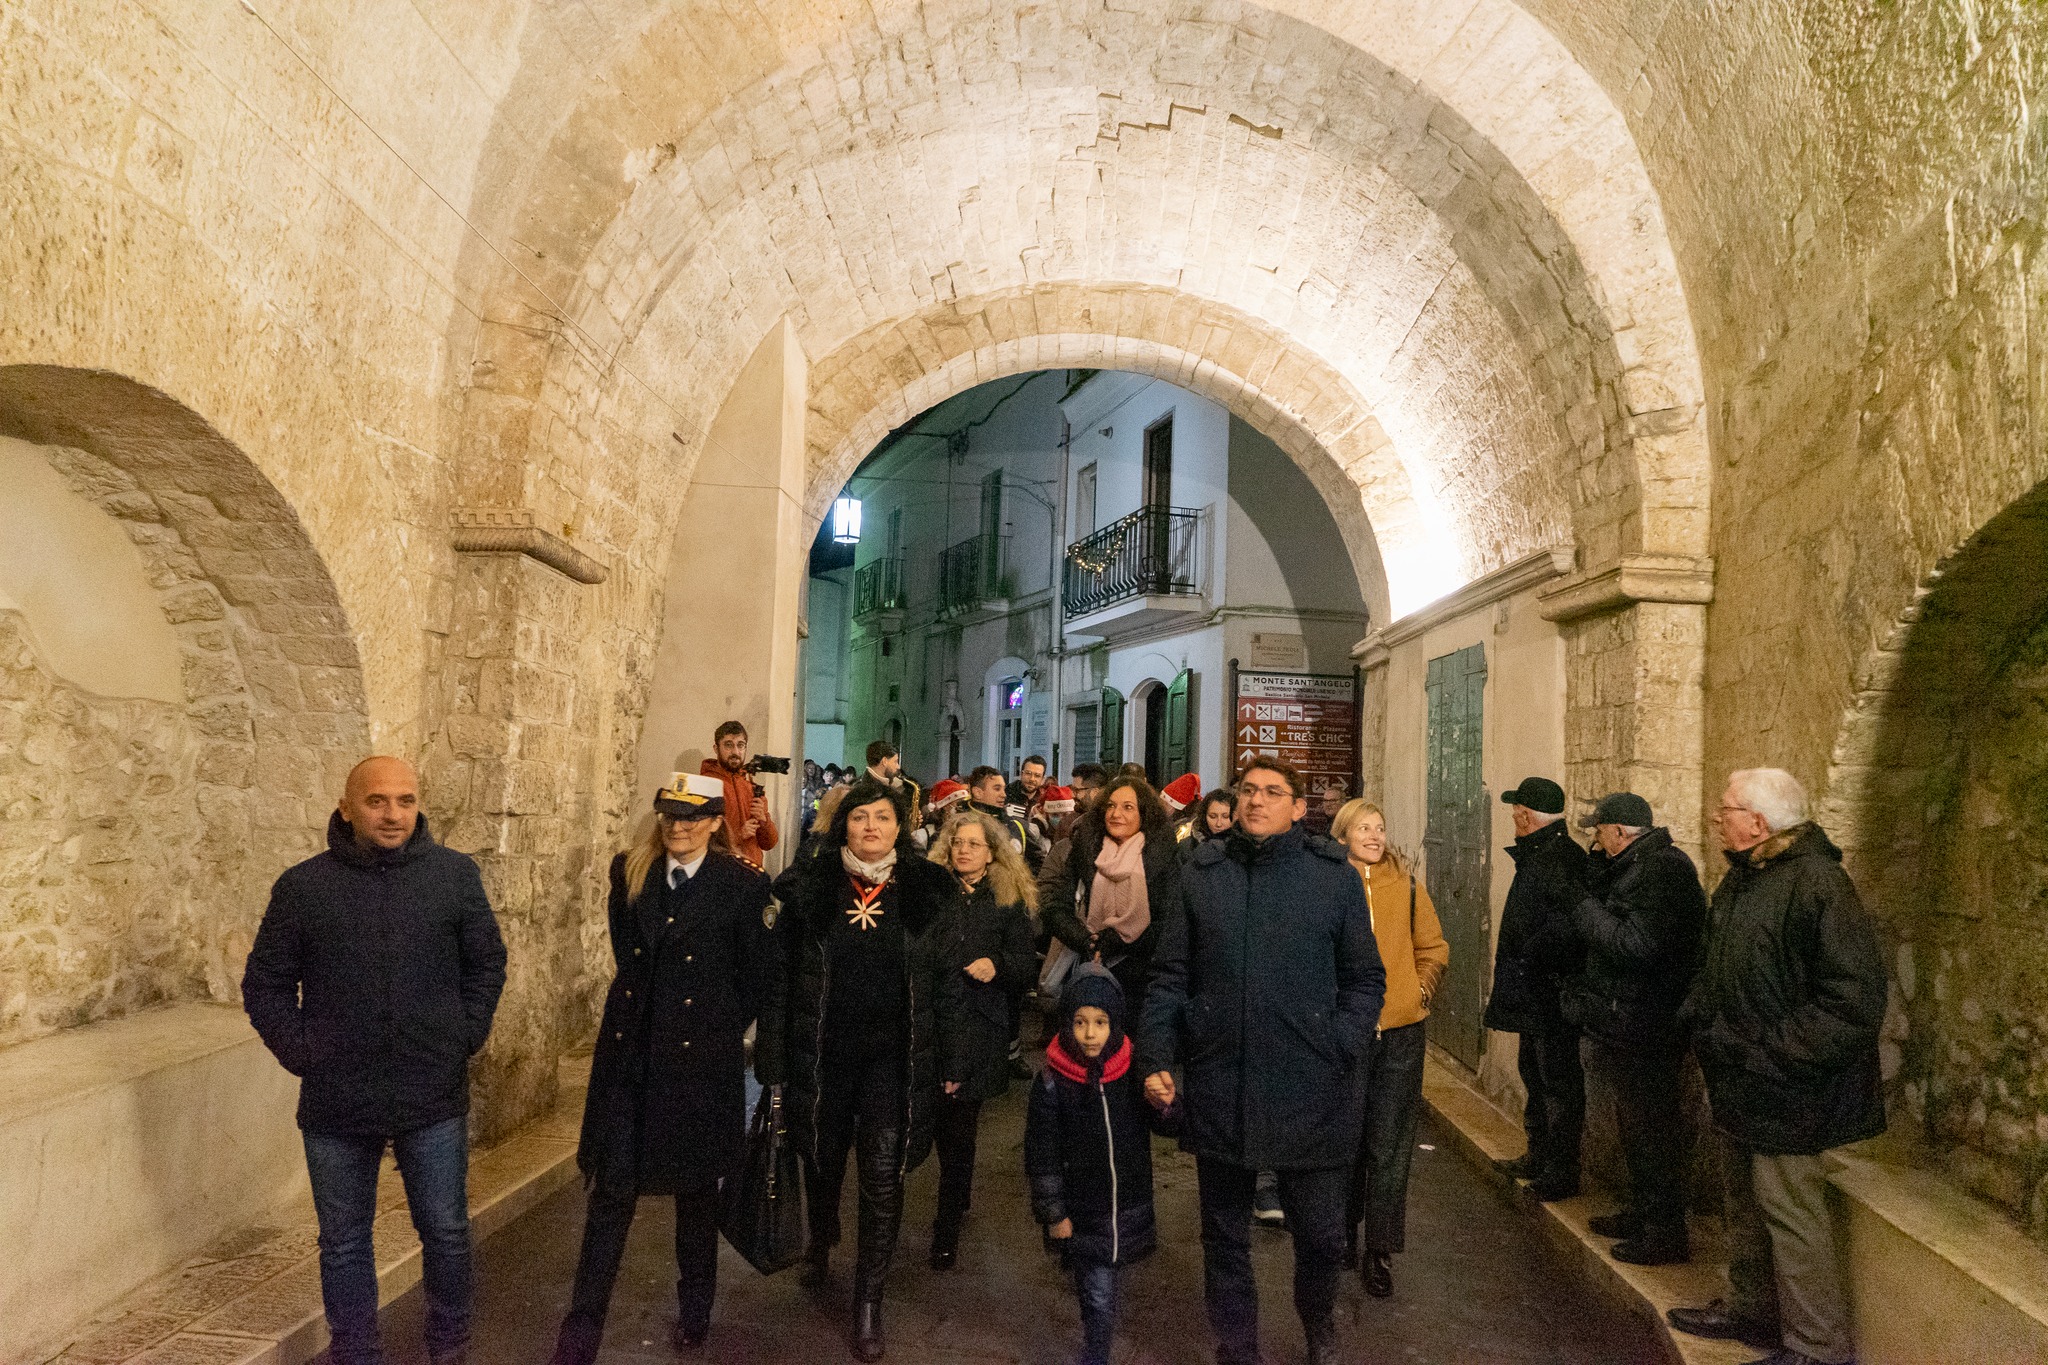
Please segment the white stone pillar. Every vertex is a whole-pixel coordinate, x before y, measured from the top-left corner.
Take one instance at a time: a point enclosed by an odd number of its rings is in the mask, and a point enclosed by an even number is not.
[[[650,802],[653,790],[674,770],[693,771],[711,751],[713,730],[727,718],[747,725],[753,751],[802,757],[799,701],[799,622],[809,546],[805,533],[805,421],[808,364],[787,319],[775,326],[742,368],[707,435],[685,495],[669,563],[661,631],[637,760],[636,806]],[[793,841],[799,773],[786,778],[763,778],[786,848]]]

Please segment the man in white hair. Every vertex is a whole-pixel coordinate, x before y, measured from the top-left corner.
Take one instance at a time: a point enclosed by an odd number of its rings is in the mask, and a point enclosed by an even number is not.
[[[1732,773],[1715,815],[1730,868],[1713,895],[1699,971],[1684,1008],[1720,1135],[1730,1236],[1730,1297],[1701,1308],[1670,1309],[1671,1325],[1691,1334],[1779,1346],[1755,1365],[1840,1365],[1853,1359],[1853,1339],[1841,1247],[1830,1214],[1823,1152],[1882,1132],[1886,1124],[1877,1047],[1888,985],[1873,926],[1841,864],[1841,853],[1808,817],[1806,795],[1797,780],[1780,769],[1751,769]]]

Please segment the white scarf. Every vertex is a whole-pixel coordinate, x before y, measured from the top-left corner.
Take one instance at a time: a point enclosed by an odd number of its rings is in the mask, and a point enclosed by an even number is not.
[[[871,863],[859,859],[849,848],[841,846],[841,863],[846,871],[873,885],[881,885],[890,879],[897,857],[897,851],[893,846],[879,859]]]

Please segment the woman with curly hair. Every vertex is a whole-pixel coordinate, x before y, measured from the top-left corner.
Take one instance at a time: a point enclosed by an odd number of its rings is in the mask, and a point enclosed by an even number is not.
[[[1169,817],[1157,794],[1144,779],[1121,771],[1108,785],[1098,803],[1079,818],[1063,859],[1049,861],[1041,876],[1040,900],[1045,928],[1085,960],[1099,960],[1119,980],[1131,1017],[1141,1017],[1157,930],[1157,920],[1178,894],[1181,863]]]
[[[1037,978],[1032,917],[1037,905],[1037,888],[1022,857],[994,816],[968,807],[955,813],[943,826],[929,858],[950,871],[954,885],[950,903],[932,932],[943,966],[962,993],[961,1009],[941,1021],[941,1070],[946,1078],[936,1111],[933,1136],[941,1177],[929,1259],[933,1269],[949,1269],[956,1263],[960,1228],[970,1205],[980,1106],[1007,1089],[1013,1007]]]

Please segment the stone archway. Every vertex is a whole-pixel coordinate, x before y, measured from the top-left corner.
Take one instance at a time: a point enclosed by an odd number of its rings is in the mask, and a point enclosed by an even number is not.
[[[180,655],[183,699],[147,716],[128,715],[125,735],[98,738],[92,715],[108,703],[45,680],[42,707],[66,724],[65,736],[78,763],[53,753],[37,788],[22,793],[35,810],[7,818],[10,863],[83,859],[91,873],[64,881],[69,932],[85,932],[92,942],[71,945],[82,968],[28,973],[47,1007],[9,1013],[0,1042],[170,999],[236,999],[241,966],[271,879],[286,866],[320,848],[334,793],[367,743],[366,703],[357,651],[332,580],[290,505],[244,455],[203,419],[160,392],[115,374],[39,365],[0,366],[0,433],[39,447],[75,491],[115,520],[137,548]],[[148,811],[172,822],[170,828],[137,828]],[[14,757],[37,767],[38,750],[26,747]]]
[[[2027,1223],[2037,1237],[2048,1233],[2048,1101],[2048,999],[2042,992],[2042,942],[2048,938],[2048,482],[2012,503],[1939,561],[1862,664],[1834,746],[1818,818],[1836,838],[1892,952],[1893,1004],[1884,1047],[1894,1118],[1927,1136],[1954,1177]]]

